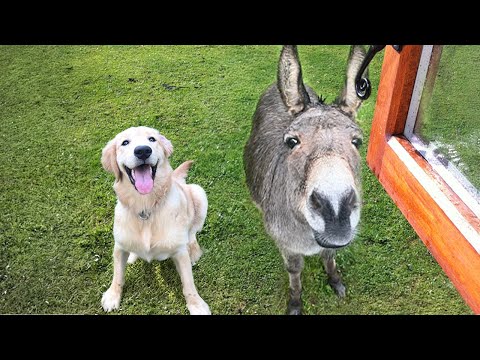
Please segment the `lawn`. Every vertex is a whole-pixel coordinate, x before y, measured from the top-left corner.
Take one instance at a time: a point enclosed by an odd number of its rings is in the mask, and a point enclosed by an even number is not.
[[[284,314],[288,295],[288,277],[277,249],[264,230],[260,213],[250,200],[243,171],[242,152],[250,131],[251,119],[259,96],[275,79],[280,46],[0,46],[0,109],[2,156],[0,164],[0,314],[103,314],[99,300],[112,281],[112,230],[114,206],[113,175],[105,172],[100,165],[101,150],[108,140],[127,127],[141,125],[154,127],[172,141],[175,150],[170,160],[174,168],[189,158],[195,161],[187,181],[203,186],[210,201],[205,227],[197,237],[205,253],[193,269],[194,278],[200,294],[209,305],[213,314]],[[352,244],[338,253],[337,261],[347,287],[347,299],[338,300],[330,287],[318,257],[307,257],[303,280],[304,313],[309,314],[472,314],[447,277],[367,167],[364,160],[377,91],[382,58],[380,53],[373,61],[370,70],[373,92],[360,111],[359,118],[365,137],[362,153],[363,207],[360,233]],[[148,263],[141,261],[127,267],[123,299],[118,314],[187,314],[179,277],[171,260]],[[331,102],[341,89],[348,46],[299,46],[305,81]]]

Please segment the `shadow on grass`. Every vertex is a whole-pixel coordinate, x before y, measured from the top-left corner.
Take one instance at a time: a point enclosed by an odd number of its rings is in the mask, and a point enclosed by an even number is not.
[[[182,284],[174,263],[171,258],[163,261],[153,261],[149,263],[139,258],[135,263],[127,266],[122,302],[121,306],[125,314],[138,313],[144,312],[146,308],[151,309],[147,312],[153,314],[162,313],[178,313],[187,314],[185,301],[182,290]]]

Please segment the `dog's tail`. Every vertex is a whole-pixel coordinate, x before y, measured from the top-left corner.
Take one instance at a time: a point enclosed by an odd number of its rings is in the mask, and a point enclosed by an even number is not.
[[[186,183],[186,179],[188,172],[188,171],[193,163],[193,161],[192,160],[188,160],[180,165],[174,170],[172,175],[174,179],[183,183]]]

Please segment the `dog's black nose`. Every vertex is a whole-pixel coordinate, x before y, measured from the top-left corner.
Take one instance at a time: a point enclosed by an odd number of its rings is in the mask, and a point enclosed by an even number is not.
[[[134,150],[134,155],[138,158],[142,160],[146,160],[152,153],[152,149],[148,146],[137,146]]]

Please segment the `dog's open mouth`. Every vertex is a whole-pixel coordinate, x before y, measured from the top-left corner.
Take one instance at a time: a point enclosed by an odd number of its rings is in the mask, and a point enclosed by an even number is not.
[[[126,171],[131,182],[134,186],[137,191],[141,194],[147,194],[151,192],[153,188],[155,176],[157,168],[157,165],[153,166],[148,164],[144,164],[131,169],[125,166]]]

